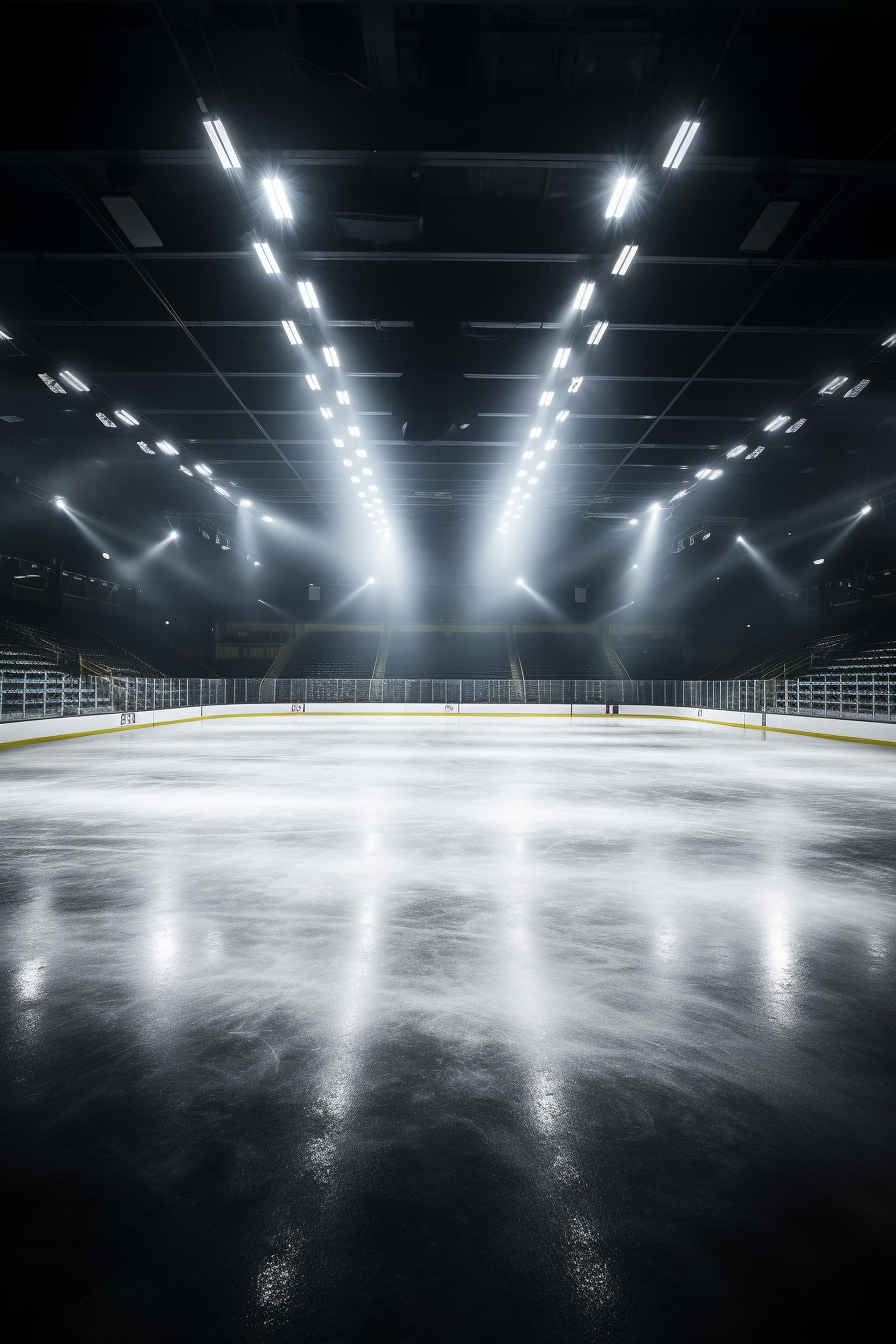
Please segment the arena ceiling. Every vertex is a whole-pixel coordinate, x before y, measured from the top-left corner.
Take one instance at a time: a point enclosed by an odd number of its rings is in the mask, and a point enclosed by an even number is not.
[[[150,534],[159,518],[207,517],[236,532],[240,502],[367,558],[388,542],[430,564],[457,568],[504,552],[555,573],[611,547],[629,520],[659,502],[670,540],[706,517],[767,526],[868,500],[875,509],[896,487],[894,349],[884,344],[896,331],[896,147],[889,104],[889,5],[790,0],[772,5],[420,4],[42,3],[3,5],[6,31],[16,30],[16,115],[3,119],[0,302],[4,508],[26,496],[28,527],[39,530],[54,491]],[[223,123],[240,167],[224,168],[203,121]],[[684,120],[701,122],[678,168],[662,166]],[[292,219],[276,220],[262,179],[281,181]],[[624,214],[606,218],[619,177],[637,178]],[[612,274],[624,245],[638,250],[625,274]],[[266,243],[280,271],[267,275],[255,244]],[[297,282],[311,283],[320,307],[306,308]],[[573,308],[580,286],[594,284],[586,309]]]

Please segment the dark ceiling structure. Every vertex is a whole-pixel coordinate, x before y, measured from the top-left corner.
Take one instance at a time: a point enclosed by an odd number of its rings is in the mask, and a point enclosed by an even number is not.
[[[560,579],[630,560],[628,525],[658,503],[670,554],[700,525],[772,535],[869,506],[880,548],[895,488],[896,148],[889,90],[890,6],[817,0],[705,4],[215,3],[210,0],[3,5],[7,33],[15,30],[19,115],[4,119],[0,245],[0,482],[8,546],[55,545],[54,493],[144,540],[162,535],[165,521],[206,520],[246,541],[246,557],[274,558],[279,523],[334,573],[367,570],[385,546],[399,547],[418,572],[473,576],[505,562]],[[700,122],[679,160],[669,154],[684,122]],[[216,146],[204,122],[225,128]]]

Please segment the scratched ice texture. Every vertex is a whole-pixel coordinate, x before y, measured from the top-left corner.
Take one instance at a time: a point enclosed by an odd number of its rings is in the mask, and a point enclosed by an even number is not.
[[[2,821],[6,1306],[30,1341],[526,1341],[570,1344],[865,1337],[889,1296],[894,1224],[894,906],[896,750],[699,725],[615,721],[308,718],[181,725],[9,750],[0,759]]]

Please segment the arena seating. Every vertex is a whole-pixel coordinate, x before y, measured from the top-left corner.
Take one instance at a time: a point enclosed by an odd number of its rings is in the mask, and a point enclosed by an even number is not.
[[[616,675],[597,637],[590,634],[556,633],[517,633],[516,640],[525,680],[562,679],[613,679]]]
[[[209,676],[209,671],[167,642],[156,638],[133,622],[119,618],[90,625],[70,611],[56,612],[30,604],[8,601],[0,604],[0,639],[7,650],[0,670],[31,671],[54,670],[75,675],[99,672],[149,677],[162,676]]]
[[[298,641],[287,663],[278,675],[283,678],[313,677],[326,678],[367,678],[372,676],[380,639],[380,631],[311,631]]]
[[[391,634],[387,658],[386,677],[424,679],[458,678],[467,679],[510,679],[511,673],[506,637],[503,633],[423,631],[417,632],[395,631]]]
[[[792,629],[780,624],[768,627],[736,655],[710,672],[709,678],[766,678],[865,673],[896,674],[896,612],[888,611],[871,617],[865,617],[823,633],[813,630],[794,636]]]

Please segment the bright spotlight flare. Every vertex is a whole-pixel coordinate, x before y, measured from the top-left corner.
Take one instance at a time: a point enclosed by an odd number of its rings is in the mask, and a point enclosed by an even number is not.
[[[594,291],[595,286],[594,282],[581,282],[573,304],[573,309],[583,311],[587,308]]]
[[[637,182],[637,178],[620,176],[617,181],[605,212],[605,218],[621,218],[629,202]]]
[[[678,169],[700,126],[699,120],[684,120],[663,162],[663,169]]]
[[[293,218],[292,211],[284,189],[282,181],[278,178],[263,178],[262,183],[264,187],[275,218],[280,220]]]

